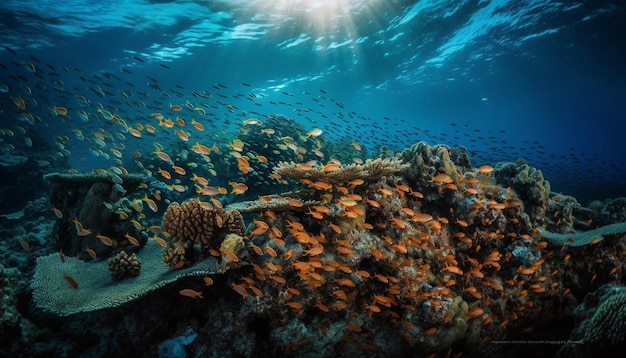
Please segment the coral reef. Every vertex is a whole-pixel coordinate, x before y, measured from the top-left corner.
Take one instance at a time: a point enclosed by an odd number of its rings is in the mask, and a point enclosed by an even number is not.
[[[43,177],[52,183],[50,199],[52,210],[57,220],[52,234],[58,238],[57,245],[66,255],[78,255],[81,259],[90,260],[97,256],[103,258],[113,254],[117,246],[134,246],[144,244],[146,239],[141,233],[138,222],[140,212],[143,208],[140,204],[141,200],[129,200],[125,195],[135,192],[141,186],[145,187],[145,177],[140,175],[117,174],[113,172],[105,174],[73,174],[51,173]]]
[[[626,198],[622,197],[620,198],[608,199],[604,201],[595,201],[589,204],[590,210],[594,212],[594,222],[598,225],[606,225],[617,222],[626,222]]]
[[[130,257],[123,249],[116,255],[108,260],[108,264],[110,272],[114,279],[120,280],[131,277],[135,277],[139,276],[141,269],[141,263],[134,252]]]
[[[127,324],[132,326],[127,310],[133,311],[137,319],[156,316],[155,320],[178,322],[177,333],[190,324],[198,334],[193,343],[178,352],[200,355],[252,355],[275,350],[290,356],[322,355],[353,356],[498,355],[512,347],[490,342],[541,337],[568,337],[573,322],[546,331],[547,322],[562,322],[585,294],[608,282],[620,283],[624,270],[623,253],[626,248],[625,223],[614,223],[597,229],[599,210],[582,208],[574,199],[550,191],[540,172],[522,163],[473,168],[465,150],[421,142],[404,151],[399,158],[373,159],[357,164],[343,164],[334,158],[324,163],[303,160],[277,163],[271,175],[298,190],[259,196],[258,200],[233,203],[223,208],[217,199],[206,202],[195,199],[167,206],[160,227],[154,225],[141,231],[163,231],[167,240],[156,237],[135,253],[143,263],[140,276],[114,281],[104,260],[82,261],[68,256],[63,263],[57,254],[38,258],[32,286],[36,305],[52,313],[66,315],[114,307],[124,313]],[[177,309],[154,312],[130,302],[159,289],[149,305],[173,304]],[[118,207],[130,206],[135,199],[123,197],[113,203]],[[596,323],[601,326],[608,313],[589,313]],[[585,311],[601,305],[588,301]],[[240,211],[250,220],[246,228]],[[600,339],[611,339],[610,334],[599,334]],[[609,241],[598,235],[612,235]]]
[[[16,303],[17,302],[16,293],[19,277],[16,269],[7,269],[0,264],[0,356],[11,356],[10,352],[27,351],[29,343],[32,339],[32,327],[28,320],[24,319],[18,310]]]
[[[609,284],[605,284],[595,291],[586,295],[583,303],[576,308],[574,315],[579,321],[566,343],[559,351],[559,357],[585,357],[609,354],[626,349],[626,287]]]
[[[544,225],[547,210],[549,206],[550,186],[549,182],[545,180],[541,171],[533,167],[522,161],[513,163],[509,162],[505,163],[499,163],[495,168],[493,172],[495,183],[504,187],[511,187],[525,204],[525,209],[531,218],[537,221],[533,224],[540,225]]]

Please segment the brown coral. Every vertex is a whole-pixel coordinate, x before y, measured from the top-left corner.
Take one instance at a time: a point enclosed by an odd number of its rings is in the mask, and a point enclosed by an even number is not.
[[[182,251],[180,247],[173,248],[168,246],[162,254],[163,262],[169,266],[173,268],[178,269],[184,266],[185,260],[185,255]]]
[[[130,257],[126,252],[122,250],[115,256],[108,260],[108,266],[114,279],[121,280],[130,277],[135,277],[139,276],[141,268],[141,263],[134,252]]]
[[[226,211],[222,208],[205,206],[197,199],[192,199],[182,204],[174,203],[170,204],[166,210],[163,219],[163,230],[173,237],[172,243],[180,243],[187,247],[191,247],[195,244],[201,245],[202,249],[206,251],[212,248],[218,249],[225,236],[230,233],[234,233],[239,235],[243,235],[245,228],[243,220],[240,213],[236,210]]]

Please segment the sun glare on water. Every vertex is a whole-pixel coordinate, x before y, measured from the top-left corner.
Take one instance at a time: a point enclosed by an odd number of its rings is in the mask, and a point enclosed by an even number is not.
[[[364,17],[374,17],[376,10],[376,6],[380,4],[381,0],[276,0],[272,1],[258,1],[259,10],[263,12],[266,16],[281,18],[289,17],[300,22],[313,25],[317,36],[327,36],[333,33],[341,32],[354,34],[355,23]]]

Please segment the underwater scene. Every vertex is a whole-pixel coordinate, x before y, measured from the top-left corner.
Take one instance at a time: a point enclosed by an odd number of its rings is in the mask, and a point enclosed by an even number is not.
[[[626,158],[623,147],[626,124],[626,5],[611,1],[487,0],[189,0],[55,1],[2,0],[0,10],[0,357],[17,357],[305,357],[603,357],[626,349]]]

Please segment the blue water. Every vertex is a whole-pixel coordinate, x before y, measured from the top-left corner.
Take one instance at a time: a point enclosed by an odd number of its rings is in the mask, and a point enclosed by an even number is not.
[[[0,139],[1,152],[40,150],[44,144],[56,145],[61,135],[70,137],[61,144],[72,154],[65,153],[68,165],[82,171],[114,165],[111,160],[94,154],[93,134],[102,128],[113,133],[115,128],[96,111],[101,107],[118,114],[130,125],[147,122],[152,112],[166,112],[170,102],[184,104],[186,100],[213,106],[202,119],[210,129],[200,137],[207,145],[233,140],[225,132],[236,131],[244,119],[277,112],[294,118],[307,128],[320,127],[325,141],[357,141],[374,155],[382,144],[399,151],[420,140],[468,147],[475,165],[523,159],[543,171],[553,190],[574,196],[581,202],[626,195],[626,160],[620,143],[626,130],[626,37],[625,7],[611,2],[495,1],[391,1],[387,0],[275,1],[30,1],[4,0],[0,5],[0,80],[9,90],[0,94],[1,127],[32,139],[32,148],[4,132]],[[130,166],[132,150],[153,151],[155,142],[167,145],[177,141],[170,131],[159,131],[157,136],[110,141],[125,144],[124,164]],[[68,119],[53,115],[49,108],[62,105],[69,110]],[[20,111],[10,98],[20,96],[29,98],[27,108]],[[211,91],[211,98],[193,97],[192,92]],[[91,103],[81,107],[78,96],[86,97]],[[24,113],[32,113],[38,120],[23,120]],[[86,122],[77,115],[82,110],[90,115]]]

